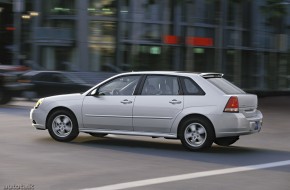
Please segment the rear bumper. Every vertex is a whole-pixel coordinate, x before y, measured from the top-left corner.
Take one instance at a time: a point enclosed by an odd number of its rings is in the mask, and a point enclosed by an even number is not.
[[[235,136],[246,135],[260,132],[263,122],[263,116],[261,112],[257,110],[257,114],[253,117],[247,118],[241,113],[230,113],[224,114],[218,118],[219,122],[213,122],[215,127],[216,135],[216,137],[222,137]]]

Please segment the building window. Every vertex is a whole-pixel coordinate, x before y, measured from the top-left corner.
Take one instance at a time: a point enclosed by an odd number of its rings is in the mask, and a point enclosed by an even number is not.
[[[128,19],[131,17],[129,16],[131,12],[130,9],[130,0],[119,0],[120,6],[120,10],[119,10],[121,18],[124,19]]]
[[[127,44],[123,44],[121,47],[121,58],[122,56],[121,63],[122,69],[130,71],[131,70],[137,71],[148,70],[172,70],[173,68],[173,62],[172,55],[173,57],[174,48],[178,48],[176,47],[169,46],[149,45],[143,45],[141,44],[137,45]]]
[[[214,62],[215,57],[214,54],[214,49],[208,48],[194,47],[196,48],[192,48],[193,52],[194,62],[193,60],[194,67],[194,71],[197,72],[211,72],[215,70],[214,65],[215,67]]]
[[[116,23],[114,22],[93,21],[92,21],[91,21],[89,25],[89,42],[92,43],[115,43],[116,29]]]
[[[71,15],[76,13],[75,6],[75,0],[52,0],[44,2],[47,3],[48,6],[50,11],[50,14],[57,15]]]
[[[134,40],[145,40],[157,42],[161,42],[161,37],[162,29],[161,25],[155,24],[150,24],[138,23],[134,23],[133,26],[133,32],[131,38]]]
[[[144,10],[143,8],[144,18],[146,20],[160,20],[161,18],[161,12],[162,14],[160,7],[161,9],[161,2],[157,0],[148,0],[143,2],[143,6]]]
[[[183,13],[183,20],[189,22],[187,23],[192,23],[196,22],[195,20],[196,14],[195,16],[196,12],[195,10],[196,4],[195,6],[195,1],[185,1],[184,3],[183,10],[184,8]]]
[[[115,0],[90,0],[89,3],[88,11],[89,15],[94,16],[110,16],[108,17],[116,16],[117,14],[117,1]]]
[[[115,40],[116,32],[116,23],[114,22],[92,21],[91,21],[89,25],[89,45],[90,53],[89,51],[90,59],[90,70],[95,71],[103,70],[104,71],[115,71],[114,65],[115,61],[115,44],[116,38]]]

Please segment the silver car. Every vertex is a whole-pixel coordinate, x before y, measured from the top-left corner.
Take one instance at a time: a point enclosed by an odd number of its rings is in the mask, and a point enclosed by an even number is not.
[[[36,129],[44,130],[47,129],[52,138],[58,141],[70,141],[76,138],[80,132],[84,132],[96,137],[103,137],[109,134],[146,136],[153,137],[161,137],[173,139],[180,139],[185,148],[192,150],[200,150],[211,147],[213,143],[223,146],[228,146],[236,142],[240,136],[259,132],[262,125],[262,114],[257,108],[257,95],[248,94],[223,78],[223,74],[215,73],[158,72],[132,72],[130,73],[125,73],[114,76],[104,81],[87,91],[81,94],[73,94],[53,96],[40,99],[30,113],[32,124]]]

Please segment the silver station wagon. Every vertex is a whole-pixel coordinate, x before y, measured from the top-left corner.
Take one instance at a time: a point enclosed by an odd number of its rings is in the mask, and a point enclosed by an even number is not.
[[[186,149],[193,150],[200,150],[211,147],[213,143],[223,146],[228,146],[236,142],[240,136],[259,132],[261,128],[263,115],[257,108],[257,96],[247,93],[223,78],[223,74],[215,73],[158,72],[133,72],[129,73],[125,73],[114,76],[104,81],[87,91],[81,94],[73,94],[53,96],[40,99],[30,113],[30,117],[33,126],[37,129],[43,130],[48,129],[49,133],[54,140],[66,142],[76,138],[80,132],[84,132],[96,137],[103,137],[109,134],[146,136],[153,137],[162,137],[172,139],[179,139]]]

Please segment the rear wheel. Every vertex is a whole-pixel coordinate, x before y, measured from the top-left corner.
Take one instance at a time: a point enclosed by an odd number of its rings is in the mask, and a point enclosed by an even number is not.
[[[214,130],[212,124],[206,119],[202,117],[195,117],[185,120],[181,125],[181,127],[179,131],[179,135],[178,135],[184,147],[188,149],[193,151],[202,150],[211,147],[212,144],[214,140],[215,136]]]
[[[53,139],[63,142],[67,142],[71,141],[77,137],[79,133],[77,120],[76,119],[74,115],[70,112],[66,110],[58,110],[54,112],[49,116],[47,126],[49,133]]]
[[[236,142],[238,139],[239,141],[239,136],[235,136],[233,137],[226,137],[216,138],[214,142],[216,144],[222,146],[229,146]]]

